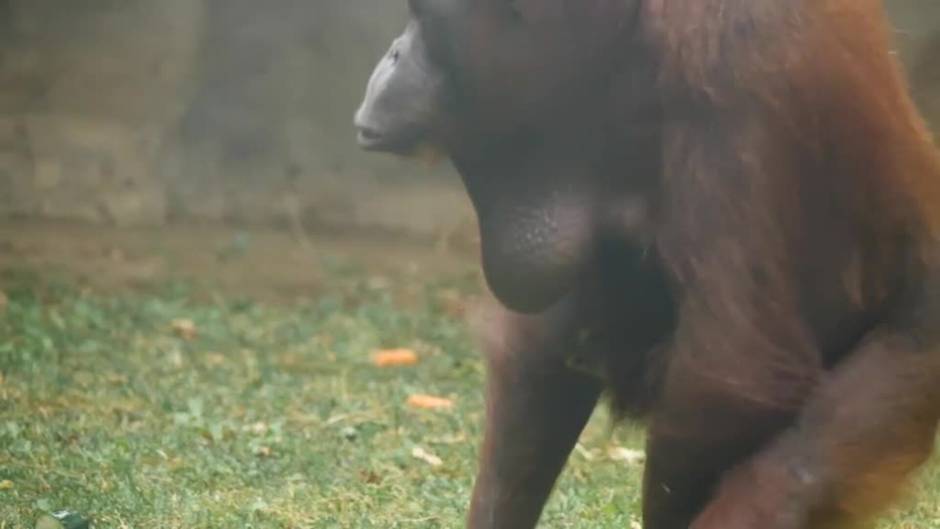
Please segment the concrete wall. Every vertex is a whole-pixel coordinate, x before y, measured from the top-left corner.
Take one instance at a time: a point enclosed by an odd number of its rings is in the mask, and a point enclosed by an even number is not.
[[[468,207],[453,175],[442,169],[433,172],[384,156],[362,154],[355,144],[351,120],[373,65],[405,23],[404,2],[381,2],[374,0],[337,0],[314,2],[306,0],[209,0],[205,42],[201,54],[200,87],[179,129],[180,170],[169,188],[174,214],[184,218],[253,222],[286,221],[293,214],[307,223],[329,227],[398,230],[434,236],[442,227],[471,221]]]
[[[6,0],[1,4],[3,24],[0,41],[0,214],[43,217],[123,224],[157,223],[166,217],[167,207],[159,160],[167,134],[185,112],[194,89],[193,62],[202,39],[203,5],[195,0],[131,0],[120,2],[104,0]]]
[[[0,0],[0,216],[27,216],[123,225],[205,221],[256,223],[300,221],[324,227],[398,231],[436,237],[452,231],[472,232],[473,215],[449,168],[428,170],[385,157],[362,154],[354,145],[350,120],[372,66],[404,23],[404,1],[361,0]],[[901,53],[912,69],[922,107],[940,124],[940,3],[935,0],[888,0],[898,26]]]

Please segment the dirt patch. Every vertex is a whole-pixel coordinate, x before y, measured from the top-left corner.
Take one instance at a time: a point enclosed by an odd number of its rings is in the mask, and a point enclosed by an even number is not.
[[[18,222],[0,222],[0,290],[13,271],[26,269],[41,276],[59,278],[98,290],[145,289],[179,280],[229,295],[243,295],[258,299],[290,301],[314,296],[345,270],[392,280],[403,275],[414,278],[471,275],[477,274],[477,260],[473,250],[444,248],[432,244],[382,236],[311,234],[299,234],[271,229],[248,229],[214,226],[174,226],[157,229],[123,229],[64,223]]]

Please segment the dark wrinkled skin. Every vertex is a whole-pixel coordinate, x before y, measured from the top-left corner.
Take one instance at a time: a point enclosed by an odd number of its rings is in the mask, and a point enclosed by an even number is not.
[[[412,20],[376,68],[354,121],[362,148],[405,156],[432,149],[447,155],[457,169],[478,214],[484,273],[498,303],[477,319],[488,361],[486,431],[467,524],[470,529],[532,529],[568,456],[603,391],[609,390],[618,413],[649,420],[643,506],[644,529],[819,529],[841,527],[877,509],[930,452],[940,410],[940,358],[924,352],[940,342],[932,321],[940,312],[932,268],[914,263],[901,243],[881,278],[891,295],[867,306],[851,288],[856,257],[872,249],[856,243],[867,233],[838,198],[866,191],[810,187],[852,167],[888,167],[882,160],[860,161],[900,132],[885,125],[909,109],[888,107],[868,125],[878,134],[851,136],[857,126],[837,121],[819,134],[851,155],[851,161],[822,158],[801,129],[794,141],[787,127],[752,127],[747,137],[732,127],[752,125],[757,106],[736,105],[737,76],[752,71],[693,63],[712,59],[707,46],[744,38],[734,61],[779,48],[751,38],[776,42],[774,29],[800,31],[802,15],[851,18],[856,0],[818,0],[824,4],[748,0],[410,0]],[[740,197],[715,195],[707,182],[731,175],[757,187],[772,179],[747,172],[755,168],[808,187],[799,194],[785,187],[780,199],[801,198],[777,220],[802,227],[797,236],[778,225],[747,225],[748,219],[766,220],[765,203],[739,205]],[[918,175],[936,169],[912,136],[898,139]],[[796,93],[805,106],[822,87],[791,89],[788,83],[770,83],[775,104]],[[862,28],[842,33],[844,41],[866,51],[842,56],[872,55],[873,72],[883,66],[862,40],[874,32]],[[687,94],[664,92],[666,66],[681,69],[671,79],[702,81]],[[765,74],[793,57],[784,51],[752,69]],[[786,120],[820,116],[827,108],[782,110]],[[764,271],[780,255],[791,258],[782,280]],[[697,33],[724,24],[733,36],[696,41]],[[692,197],[665,188],[667,179],[700,186]],[[656,31],[674,53],[668,57],[646,41]],[[846,104],[848,120],[863,112]],[[798,78],[811,83],[820,74],[814,71]],[[883,101],[903,101],[903,95],[891,93]],[[686,206],[698,213],[681,219]],[[830,101],[851,100],[845,92]]]
[[[641,231],[624,225],[623,218],[611,217],[612,205],[625,200],[638,201],[645,174],[633,182],[613,179],[623,171],[632,172],[628,161],[607,159],[606,146],[596,140],[607,136],[607,128],[617,126],[605,105],[581,104],[567,108],[552,104],[561,100],[582,100],[600,84],[611,85],[608,57],[622,35],[619,29],[630,21],[629,2],[613,3],[622,12],[612,18],[559,6],[539,15],[539,24],[522,25],[508,4],[482,2],[471,4],[444,0],[414,3],[419,12],[384,57],[371,78],[364,103],[355,116],[360,143],[365,149],[406,154],[427,146],[446,152],[460,173],[479,215],[485,275],[496,296],[510,308],[531,314],[544,310],[574,288],[574,282],[590,259],[598,239],[609,233],[630,238]],[[592,25],[592,36],[606,36],[576,45],[553,37],[554,33],[571,31],[571,25]],[[597,171],[609,172],[612,186],[597,187]],[[555,73],[570,64],[572,75],[562,79]],[[490,29],[492,20],[519,27]],[[489,54],[498,59],[482,63],[477,59]],[[436,47],[436,56],[429,51],[429,44],[446,42]],[[566,122],[562,131],[548,123]],[[512,94],[527,94],[526,99],[516,99]],[[461,42],[473,40],[472,50]]]

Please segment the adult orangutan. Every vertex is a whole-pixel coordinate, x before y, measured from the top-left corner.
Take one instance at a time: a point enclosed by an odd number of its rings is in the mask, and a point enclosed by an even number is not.
[[[940,226],[940,160],[894,59],[881,0],[411,0],[411,22],[376,68],[356,120],[362,147],[405,155],[429,144],[447,154],[461,175],[480,219],[484,276],[503,309],[495,309],[487,325],[488,393],[486,434],[468,522],[471,529],[525,529],[534,527],[560,470],[601,394],[609,393],[617,411],[649,423],[643,514],[645,529],[810,529],[852,526],[867,520],[894,499],[911,473],[931,455],[940,412],[940,284],[936,235]]]

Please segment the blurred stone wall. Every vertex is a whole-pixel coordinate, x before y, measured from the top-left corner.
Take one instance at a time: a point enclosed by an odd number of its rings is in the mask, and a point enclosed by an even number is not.
[[[160,163],[167,133],[185,112],[195,86],[192,71],[197,50],[200,46],[204,12],[199,0],[0,0],[0,214],[78,220],[99,223],[150,224],[163,222],[167,215],[167,203]]]
[[[250,222],[287,222],[294,220],[321,227],[400,231],[431,236],[472,222],[467,202],[456,185],[456,178],[444,168],[433,172],[386,156],[364,154],[356,147],[351,121],[373,66],[405,23],[405,1],[349,0],[266,0],[209,0],[206,36],[200,55],[200,86],[179,130],[180,169],[169,188],[173,214],[182,218]]]
[[[382,156],[362,154],[355,146],[350,121],[373,64],[404,23],[404,0],[0,0],[0,216],[41,217],[123,225],[159,225],[166,222],[303,223],[322,227],[396,231],[432,237],[472,229],[473,215],[449,167],[430,170]],[[887,0],[898,27],[900,52],[911,69],[921,107],[940,125],[940,2],[933,0]]]

